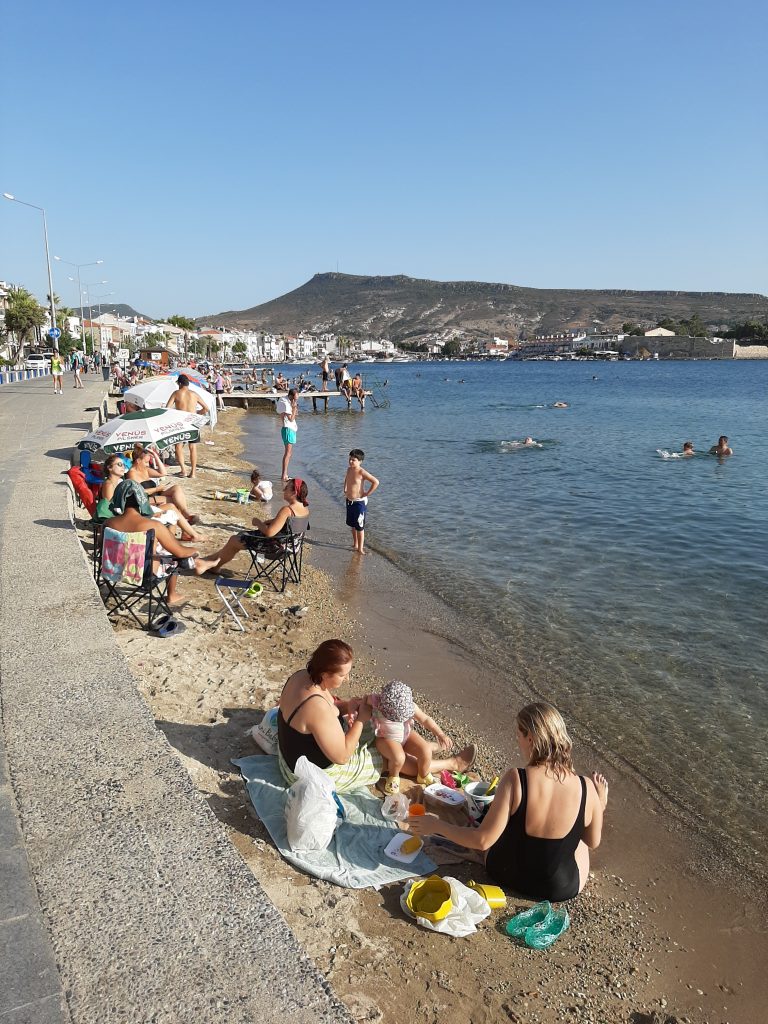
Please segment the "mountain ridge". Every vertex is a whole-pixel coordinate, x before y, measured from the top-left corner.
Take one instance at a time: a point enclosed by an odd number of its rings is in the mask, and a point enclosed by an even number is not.
[[[256,329],[279,333],[327,331],[352,337],[387,337],[395,341],[416,341],[427,336],[470,335],[474,337],[508,336],[537,330],[554,331],[583,326],[617,329],[626,321],[653,324],[664,318],[681,319],[697,315],[713,329],[756,317],[768,317],[768,297],[757,293],[697,292],[666,289],[643,291],[628,289],[540,289],[500,282],[446,281],[412,278],[406,275],[353,275],[333,272],[317,273],[309,281],[279,297],[243,310],[231,310],[196,319],[196,323],[210,323],[235,329]]]

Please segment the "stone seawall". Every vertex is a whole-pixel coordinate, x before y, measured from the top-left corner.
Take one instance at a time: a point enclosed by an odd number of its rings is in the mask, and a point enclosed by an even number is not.
[[[735,347],[734,358],[739,359],[768,359],[768,345],[743,345],[736,343]]]
[[[658,354],[659,359],[734,359],[735,342],[726,340],[714,341],[704,337],[675,336],[671,337],[627,337],[621,342],[620,352],[635,356],[644,348],[653,355]]]

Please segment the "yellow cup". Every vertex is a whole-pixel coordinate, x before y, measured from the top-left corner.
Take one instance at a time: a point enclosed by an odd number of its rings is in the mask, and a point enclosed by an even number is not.
[[[480,884],[470,880],[467,884],[469,888],[475,890],[479,895],[483,897],[492,909],[499,909],[506,907],[506,898],[505,894],[501,888],[497,886],[489,884]]]

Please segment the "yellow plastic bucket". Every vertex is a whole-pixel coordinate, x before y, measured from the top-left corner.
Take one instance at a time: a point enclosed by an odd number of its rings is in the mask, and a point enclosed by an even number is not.
[[[415,916],[424,918],[432,922],[440,921],[447,916],[452,907],[451,891],[449,883],[438,876],[431,876],[413,883],[406,899],[406,904]]]
[[[497,886],[489,884],[480,884],[470,880],[467,884],[469,888],[475,890],[479,895],[483,897],[492,909],[499,909],[506,907],[506,898],[505,894],[501,888]]]

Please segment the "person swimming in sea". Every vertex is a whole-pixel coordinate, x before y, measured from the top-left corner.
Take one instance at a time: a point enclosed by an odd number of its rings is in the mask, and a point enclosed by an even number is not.
[[[720,436],[716,445],[712,446],[709,450],[709,454],[716,455],[722,457],[730,456],[733,454],[733,450],[728,446],[728,437],[724,435]]]
[[[561,401],[557,401],[553,403],[552,408],[569,408],[569,404]]]
[[[517,449],[534,447],[538,448],[542,448],[543,444],[530,436],[526,436],[522,441],[519,440],[505,441],[501,443],[506,446]]]

